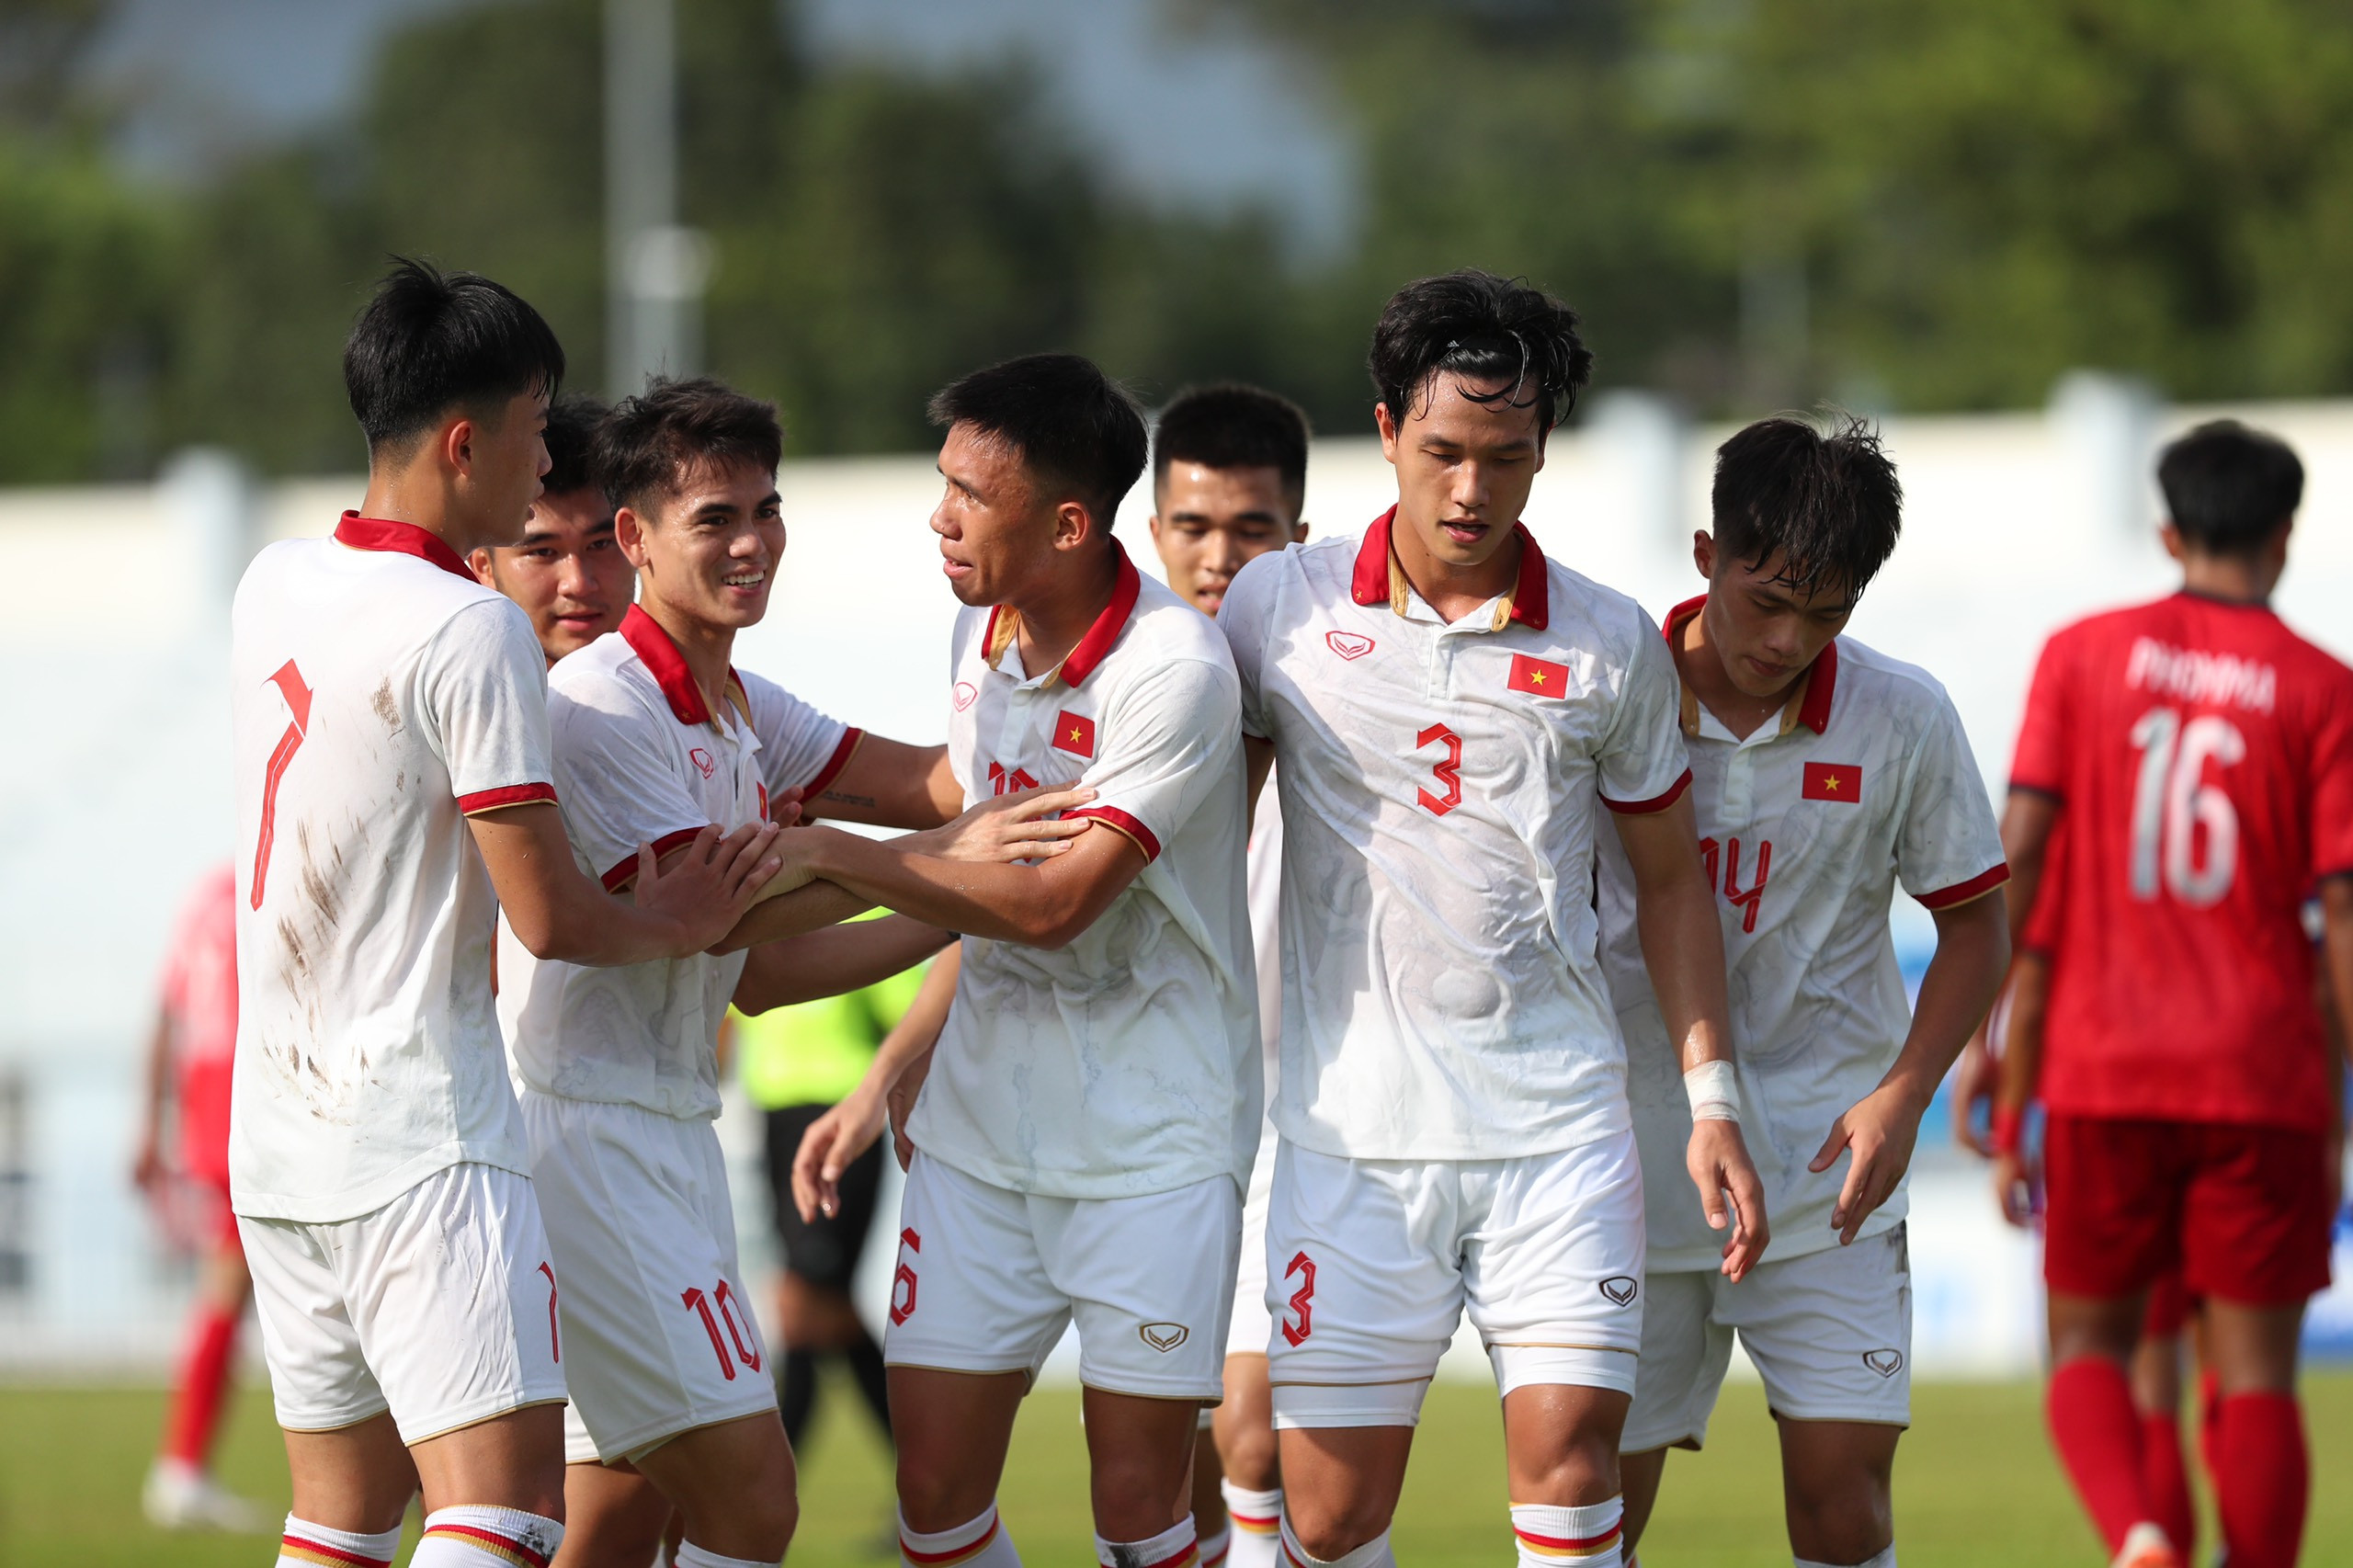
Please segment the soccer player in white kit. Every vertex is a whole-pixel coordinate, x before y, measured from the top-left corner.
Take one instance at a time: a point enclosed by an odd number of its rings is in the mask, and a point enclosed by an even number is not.
[[[1020,1397],[1067,1325],[1077,1322],[1098,1559],[1117,1568],[1189,1568],[1198,1552],[1185,1487],[1199,1403],[1219,1399],[1242,1196],[1261,1114],[1256,993],[1245,903],[1243,772],[1233,665],[1212,622],[1130,563],[1108,525],[1146,461],[1145,426],[1131,400],[1082,358],[1048,354],[969,375],[933,399],[947,492],[933,519],[960,616],[949,677],[949,755],[968,795],[1079,782],[1097,792],[1072,849],[1040,867],[961,867],[820,827],[787,835],[789,859],[867,898],[965,934],[957,993],[906,1131],[913,1142],[886,1350],[896,1440],[903,1560],[913,1568],[1018,1562],[994,1500]],[[873,1093],[860,1092],[856,1126],[846,1112],[812,1125],[801,1161],[853,1157],[880,1131]],[[905,1065],[878,1055],[872,1085]]]
[[[1256,557],[1304,540],[1308,527],[1302,521],[1310,431],[1305,415],[1290,402],[1261,388],[1232,384],[1184,390],[1160,411],[1154,434],[1152,538],[1170,587],[1213,618],[1235,574]],[[1213,1413],[1205,1409],[1194,1460],[1193,1506],[1204,1568],[1229,1558],[1233,1568],[1271,1568],[1278,1557],[1281,1492],[1267,1378],[1266,1346],[1273,1330],[1265,1303],[1264,1230],[1277,1139],[1269,1119],[1263,1128],[1244,1206],[1241,1247],[1222,1378],[1224,1397]],[[1278,919],[1282,820],[1269,788],[1260,785],[1246,847],[1246,881],[1267,1102],[1272,1102],[1281,1009]]]
[[[1666,1065],[1661,1012],[1635,938],[1636,889],[1624,856],[1604,851],[1600,889],[1608,975],[1631,1058],[1630,1089],[1650,1201],[1640,1379],[1622,1443],[1630,1551],[1648,1520],[1669,1447],[1700,1447],[1736,1334],[1761,1374],[1780,1436],[1790,1542],[1799,1568],[1893,1568],[1891,1465],[1909,1413],[1911,1312],[1904,1183],[1921,1118],[1949,1068],[1990,1006],[2008,960],[2006,912],[1993,893],[2008,877],[1992,806],[1952,702],[1930,676],[1840,634],[1865,586],[1896,545],[1902,499],[1895,471],[1867,427],[1848,421],[1826,436],[1800,420],[1775,417],[1742,429],[1717,452],[1711,531],[1695,535],[1694,558],[1708,591],[1666,615],[1701,838],[1727,955],[1742,1097],[1775,1223],[1774,1255],[1736,1283],[1714,1271],[1715,1248],[1698,1206],[1669,1182],[1688,1131],[1689,1111]],[[1897,884],[1934,914],[1938,941],[1914,1013],[1908,1009],[1887,913]]]
[[[328,538],[278,543],[260,552],[241,583],[233,612],[232,710],[237,768],[239,1019],[230,1176],[293,1485],[280,1563],[390,1564],[409,1496],[423,1484],[426,1532],[411,1562],[426,1568],[546,1563],[561,1540],[563,1370],[556,1328],[558,1285],[529,1180],[527,1145],[493,1012],[490,975],[493,915],[502,906],[533,953],[584,963],[623,964],[694,953],[726,935],[779,866],[771,830],[701,834],[671,872],[642,874],[634,903],[613,899],[572,864],[548,758],[543,654],[521,609],[472,578],[463,554],[517,539],[547,462],[540,430],[564,361],[559,344],[531,307],[489,279],[401,262],[358,321],[345,352],[345,381],[370,449],[367,498]]]
[[[1363,533],[1261,557],[1235,578],[1221,613],[1240,676],[1254,770],[1276,758],[1285,832],[1279,1148],[1267,1225],[1271,1387],[1284,1486],[1282,1548],[1296,1565],[1389,1563],[1388,1535],[1427,1384],[1466,1308],[1488,1346],[1503,1395],[1513,1523],[1522,1562],[1619,1562],[1618,1435],[1634,1383],[1643,1260],[1643,1187],[1624,1092],[1625,1054],[1600,972],[1591,879],[1600,823],[1609,822],[1636,869],[1643,944],[1701,1112],[1686,1165],[1717,1226],[1731,1225],[1720,1267],[1739,1276],[1766,1244],[1764,1204],[1730,1102],[1722,948],[1694,830],[1672,666],[1655,628],[1632,602],[1545,558],[1518,519],[1550,433],[1590,367],[1569,309],[1536,290],[1473,271],[1409,284],[1384,309],[1370,352],[1383,451],[1397,470],[1398,504]]]
[[[524,608],[550,665],[617,629],[635,595],[635,574],[615,536],[614,508],[590,472],[591,448],[597,426],[608,411],[603,403],[584,394],[567,393],[551,404],[543,437],[551,463],[520,540],[510,546],[478,548],[467,560],[478,579]]]

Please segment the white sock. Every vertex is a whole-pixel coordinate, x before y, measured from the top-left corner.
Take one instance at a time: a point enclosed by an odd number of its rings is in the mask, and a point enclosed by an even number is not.
[[[1282,1518],[1280,1528],[1281,1550],[1294,1568],[1396,1568],[1388,1530],[1336,1559],[1323,1560],[1311,1555],[1299,1541],[1286,1512]]]
[[[1850,1565],[1850,1568],[1896,1568],[1895,1550],[1892,1543],[1861,1563]],[[1794,1568],[1849,1568],[1849,1565],[1839,1565],[1817,1563],[1810,1560],[1793,1558]]]
[[[1094,1538],[1100,1568],[1194,1568],[1199,1556],[1194,1520],[1189,1515],[1165,1531],[1146,1540],[1133,1542],[1112,1542],[1098,1535]]]
[[[290,1513],[284,1523],[278,1568],[390,1568],[401,1542],[401,1528],[374,1535],[335,1529],[298,1518]]]
[[[1621,1562],[1622,1498],[1612,1497],[1597,1504],[1573,1506],[1514,1504],[1509,1509],[1521,1568],[1618,1568]]]
[[[1230,1480],[1221,1480],[1221,1489],[1233,1527],[1226,1568],[1275,1568],[1280,1558],[1280,1524],[1283,1494],[1280,1488],[1256,1492],[1237,1486]]]
[[[489,1506],[454,1506],[435,1511],[425,1518],[423,1536],[410,1562],[410,1568],[547,1568],[562,1541],[565,1530],[559,1521],[520,1510]]]
[[[676,1568],[778,1568],[775,1562],[765,1560],[749,1560],[722,1555],[700,1547],[690,1541],[681,1541],[673,1562]]]
[[[1228,1558],[1233,1540],[1233,1531],[1229,1522],[1209,1536],[1200,1538],[1198,1543],[1199,1558],[1203,1568],[1222,1568]]]
[[[1008,1533],[1003,1527],[994,1502],[981,1516],[948,1530],[930,1534],[915,1533],[907,1527],[903,1513],[898,1518],[902,1568],[1020,1568],[1020,1560]]]

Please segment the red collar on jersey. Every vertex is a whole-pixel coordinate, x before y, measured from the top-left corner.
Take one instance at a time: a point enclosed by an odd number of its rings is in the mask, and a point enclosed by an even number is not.
[[[1802,677],[1803,688],[1794,722],[1820,734],[1825,733],[1831,715],[1837,673],[1837,642],[1834,637]],[[1682,628],[1701,610],[1707,599],[1704,594],[1677,604],[1669,610],[1663,630],[1671,647],[1676,646]]]
[[[667,631],[638,605],[631,605],[618,631],[656,680],[677,721],[687,724],[716,724],[715,719],[683,655]],[[748,701],[739,676],[731,665],[726,676],[729,690],[740,711],[748,714]]]
[[[1360,544],[1352,577],[1351,595],[1356,603],[1367,606],[1396,602],[1391,529],[1397,509],[1394,505],[1372,523]],[[1513,530],[1521,546],[1516,585],[1508,605],[1508,618],[1537,631],[1546,630],[1549,620],[1549,578],[1543,553],[1524,524],[1515,523]]]
[[[1140,574],[1116,537],[1111,542],[1116,559],[1115,586],[1108,605],[1055,672],[1054,676],[1074,688],[1079,687],[1104,660],[1130,620],[1140,595]],[[1019,615],[1010,606],[993,607],[984,632],[983,653],[991,667],[995,667],[1019,631]]]
[[[341,544],[356,550],[405,553],[426,561],[471,583],[479,582],[474,574],[447,542],[426,528],[405,522],[365,517],[351,509],[344,512],[333,536]]]

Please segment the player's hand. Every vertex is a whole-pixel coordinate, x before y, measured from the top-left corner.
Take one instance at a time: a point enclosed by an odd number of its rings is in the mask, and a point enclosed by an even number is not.
[[[133,1163],[132,1178],[135,1186],[151,1199],[155,1199],[166,1183],[170,1172],[161,1152],[159,1140],[152,1129],[142,1134]]]
[[[1884,1084],[1837,1118],[1808,1169],[1817,1175],[1829,1169],[1842,1151],[1851,1151],[1851,1162],[1830,1220],[1842,1245],[1850,1244],[1868,1217],[1884,1203],[1903,1179],[1916,1142],[1919,1119],[1924,1108],[1915,1108],[1900,1085]]]
[[[785,857],[775,849],[780,830],[773,824],[747,825],[722,837],[716,825],[701,830],[666,873],[661,870],[652,845],[641,843],[634,900],[640,907],[671,916],[688,935],[680,955],[702,951],[725,937],[785,868]]]
[[[2040,1175],[2022,1150],[1995,1153],[1993,1163],[1993,1182],[1998,1206],[2005,1220],[2015,1226],[2025,1228],[2030,1224],[2034,1211],[2034,1191]]]
[[[804,1223],[813,1222],[820,1214],[829,1218],[839,1212],[839,1179],[849,1165],[870,1147],[882,1130],[887,1098],[862,1086],[822,1115],[806,1130],[791,1166],[790,1182],[795,1205]]]
[[[953,860],[1002,863],[1046,858],[1065,852],[1070,841],[1091,826],[1091,818],[1048,820],[1048,815],[1092,801],[1097,791],[1083,789],[1017,790],[980,803],[944,825],[908,835],[900,844],[909,851]]]
[[[1699,1191],[1710,1227],[1731,1232],[1724,1247],[1721,1273],[1736,1283],[1756,1265],[1769,1242],[1769,1229],[1761,1180],[1747,1151],[1737,1122],[1722,1119],[1695,1120],[1687,1152],[1687,1169]]]
[[[893,1140],[893,1152],[903,1172],[909,1168],[915,1148],[906,1131],[913,1108],[930,1068],[934,1051],[928,1049],[911,1061],[889,1092],[887,1098],[888,1114]]]
[[[1968,1041],[1955,1065],[1950,1106],[1954,1142],[1984,1158],[1996,1153],[1990,1141],[1992,1106],[2000,1077],[2000,1062],[1987,1048],[1986,1026],[1982,1023]],[[1987,1132],[1977,1131],[1976,1113],[1980,1106],[1985,1108]]]

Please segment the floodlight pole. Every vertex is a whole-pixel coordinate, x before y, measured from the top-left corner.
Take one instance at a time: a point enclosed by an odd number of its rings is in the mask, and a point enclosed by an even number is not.
[[[606,251],[608,301],[608,384],[615,397],[639,392],[651,374],[688,375],[700,369],[700,300],[709,274],[709,248],[704,236],[677,223],[677,97],[674,0],[606,0]]]

